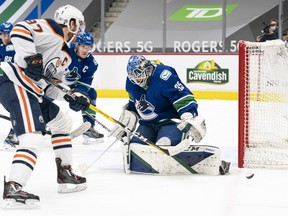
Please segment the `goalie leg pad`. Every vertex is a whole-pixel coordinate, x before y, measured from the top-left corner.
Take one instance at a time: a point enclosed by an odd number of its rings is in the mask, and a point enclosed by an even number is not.
[[[131,172],[130,167],[130,144],[126,142],[122,145],[123,158],[124,172],[128,174]]]
[[[187,150],[181,152],[171,157],[156,150],[156,149],[146,145],[142,145],[134,143],[131,143],[130,148],[130,169],[131,173],[136,173],[159,174],[163,175],[180,174],[196,174],[219,175],[219,167],[221,164],[220,156],[220,152],[219,148],[211,146],[206,146],[190,145]],[[165,147],[169,149],[169,146]]]

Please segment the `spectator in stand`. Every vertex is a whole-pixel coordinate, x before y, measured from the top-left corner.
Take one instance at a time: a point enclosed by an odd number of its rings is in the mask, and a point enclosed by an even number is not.
[[[277,19],[271,19],[271,20],[268,24],[267,23],[262,31],[263,34],[258,36],[257,35],[256,41],[259,42],[264,42],[270,40],[274,40],[279,38],[278,33],[278,31],[279,23]]]

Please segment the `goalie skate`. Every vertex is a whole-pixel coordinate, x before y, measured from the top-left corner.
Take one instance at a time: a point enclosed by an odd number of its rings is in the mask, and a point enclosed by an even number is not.
[[[87,187],[86,182],[86,178],[79,176],[74,173],[73,172],[71,166],[69,165],[62,166],[61,164],[62,160],[60,158],[56,158],[57,172],[57,181],[59,185],[58,188],[58,193],[69,193],[81,191],[86,189]]]
[[[85,145],[101,143],[103,143],[104,139],[103,140],[104,135],[100,133],[93,128],[93,126],[91,126],[89,130],[88,130],[84,133],[83,134],[83,142],[81,142]]]
[[[19,209],[32,208],[36,208],[40,206],[40,200],[38,196],[28,193],[22,190],[22,186],[19,184],[15,182],[6,182],[5,177],[4,178],[4,186],[3,199],[3,203],[2,207],[6,209]]]

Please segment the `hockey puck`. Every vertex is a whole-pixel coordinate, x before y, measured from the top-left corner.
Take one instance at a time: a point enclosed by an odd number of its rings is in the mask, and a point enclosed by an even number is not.
[[[246,178],[249,179],[250,179],[254,177],[254,173],[253,172],[249,172],[246,174]]]

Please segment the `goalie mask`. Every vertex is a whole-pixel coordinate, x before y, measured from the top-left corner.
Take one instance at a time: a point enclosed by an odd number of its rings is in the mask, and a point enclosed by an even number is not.
[[[135,55],[136,56],[131,56],[128,61],[127,69],[128,75],[129,80],[135,84],[139,85],[140,87],[145,88],[149,85],[149,80],[155,68],[153,64],[143,56],[139,56]]]
[[[70,5],[67,5],[60,7],[56,10],[54,15],[54,19],[58,24],[67,26],[68,29],[71,33],[76,34],[79,32],[84,32],[85,28],[84,16],[83,15],[81,11],[75,7]],[[70,22],[71,20],[75,20],[75,23],[77,27],[77,29],[73,31],[73,30],[70,29]]]

